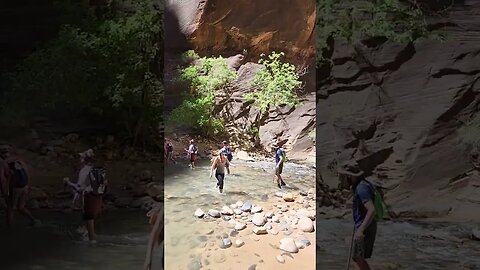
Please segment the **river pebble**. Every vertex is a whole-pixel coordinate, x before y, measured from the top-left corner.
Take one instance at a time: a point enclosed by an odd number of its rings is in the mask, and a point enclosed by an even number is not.
[[[243,211],[239,209],[235,209],[233,210],[236,215],[240,215],[244,212]]]
[[[261,210],[263,210],[261,206],[254,206],[253,208],[252,206],[251,213],[258,213],[263,211]]]
[[[220,248],[224,249],[229,248],[232,244],[231,240],[227,238],[225,238],[221,241],[220,246]]]
[[[306,232],[312,232],[314,231],[314,227],[313,223],[311,219],[306,217],[302,217],[298,222],[298,227],[301,231]]]
[[[201,218],[206,214],[199,208],[197,208],[194,214],[197,218]]]
[[[277,254],[276,259],[278,262],[283,264],[284,262],[285,264],[285,259],[282,257],[284,256],[278,255]]]
[[[208,212],[208,215],[215,218],[219,218],[221,215],[219,211],[212,209],[211,208]]]
[[[251,211],[252,205],[252,203],[247,201],[248,202],[245,202],[241,208],[241,209],[243,212],[247,212]]]
[[[264,215],[260,213],[257,213],[253,215],[252,219],[252,223],[256,225],[257,226],[261,226],[265,225],[266,221]]]
[[[294,202],[294,197],[292,193],[286,193],[285,195],[284,193],[282,197],[284,201],[289,202]]]
[[[229,207],[227,206],[223,206],[221,210],[221,213],[224,215],[232,215],[234,214],[233,210]]]
[[[275,193],[275,196],[281,198],[283,197],[283,192],[278,191],[278,192]]]
[[[267,229],[264,227],[255,227],[253,230],[253,232],[257,235],[267,234]]]
[[[246,228],[246,224],[241,223],[237,223],[234,228],[234,229],[238,231],[242,230]]]
[[[280,244],[279,248],[284,251],[293,253],[297,253],[298,251],[298,249],[295,243],[294,239],[290,238],[284,238],[280,240]]]
[[[235,242],[235,247],[238,247],[236,248],[243,246],[244,245],[244,241],[240,239],[237,239]]]

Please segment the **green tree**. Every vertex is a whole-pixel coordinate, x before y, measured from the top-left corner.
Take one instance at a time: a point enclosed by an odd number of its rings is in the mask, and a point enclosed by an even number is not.
[[[253,101],[255,106],[258,107],[262,114],[268,111],[269,108],[273,106],[286,105],[294,106],[300,103],[299,98],[295,91],[300,88],[302,84],[297,73],[294,65],[289,63],[282,62],[280,58],[285,55],[282,51],[281,53],[272,52],[267,59],[260,59],[258,63],[264,65],[256,74],[252,84],[255,90],[244,95],[244,98],[248,100]],[[263,53],[260,57],[264,57]]]
[[[216,93],[220,91],[227,94],[230,93],[231,84],[237,77],[236,71],[229,68],[224,58],[220,57],[205,57],[199,58],[197,54],[191,51],[187,51],[182,58],[187,62],[197,61],[193,64],[180,70],[179,80],[188,82],[190,85],[190,90],[185,96],[184,100],[181,105],[173,110],[167,122],[167,126],[178,128],[194,128],[206,136],[210,136],[224,132],[224,121],[220,118],[216,118],[214,114]]]
[[[101,119],[112,128],[125,135],[126,139],[136,146],[140,143],[155,142],[158,136],[157,129],[163,113],[162,63],[163,49],[162,25],[163,9],[150,1],[139,1],[112,1],[111,9],[103,10],[102,16],[90,14],[83,22],[77,25],[66,25],[59,33],[57,37],[26,58],[19,68],[17,73],[10,77],[4,105],[6,112],[23,112],[27,115],[41,111],[53,115],[60,114],[73,116],[87,114],[92,114]]]

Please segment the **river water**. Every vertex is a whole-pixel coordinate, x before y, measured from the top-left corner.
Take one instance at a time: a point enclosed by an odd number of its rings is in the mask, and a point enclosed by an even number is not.
[[[373,269],[437,270],[444,269],[480,269],[480,242],[469,240],[468,236],[475,224],[422,223],[418,222],[381,222],[378,227],[376,240],[371,263]],[[317,269],[346,269],[352,226],[350,219],[322,219],[318,218],[317,223],[319,230],[317,234]]]
[[[92,269],[119,270],[142,269],[144,262],[147,244],[150,231],[150,226],[144,212],[137,210],[108,210],[96,223],[97,244],[89,245],[83,238],[81,234],[76,232],[82,221],[80,212],[65,213],[41,210],[33,213],[42,220],[43,225],[33,228],[25,225],[26,221],[20,217],[17,217],[17,227],[13,232],[7,233],[3,224],[4,215],[0,215],[2,222],[0,226],[0,270],[88,270]],[[157,251],[153,260],[158,263],[161,259]]]
[[[210,162],[200,163],[195,170],[189,169],[185,164],[168,166],[166,170],[165,187],[165,261],[166,269],[172,270],[207,269],[220,269],[224,270],[233,269],[315,269],[315,249],[313,244],[293,255],[294,259],[287,258],[285,264],[279,264],[274,257],[282,252],[271,248],[284,236],[280,234],[276,236],[269,235],[261,236],[261,240],[251,239],[252,229],[248,227],[237,235],[231,236],[232,230],[224,226],[227,222],[220,219],[197,219],[193,214],[197,208],[201,208],[205,213],[210,209],[220,210],[224,205],[230,205],[240,201],[249,201],[254,204],[262,206],[265,212],[274,209],[273,205],[281,200],[273,195],[280,189],[274,183],[273,162],[250,162],[234,160],[231,166],[231,174],[225,176],[224,193],[220,194],[216,186],[216,178],[208,179]],[[315,187],[315,171],[312,167],[287,163],[283,172],[284,180],[289,186],[282,191],[296,193]],[[218,243],[223,235],[229,235],[232,242],[239,238],[245,242],[244,246],[240,248],[233,247],[223,250],[218,248]],[[315,234],[311,233],[308,237],[314,243]]]

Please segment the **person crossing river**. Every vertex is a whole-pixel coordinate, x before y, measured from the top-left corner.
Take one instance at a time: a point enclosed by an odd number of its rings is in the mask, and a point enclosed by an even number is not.
[[[230,174],[230,163],[233,158],[233,155],[231,150],[229,146],[227,141],[223,141],[223,146],[221,150],[224,154],[228,160],[228,163],[226,163],[226,169],[228,174]]]
[[[211,178],[214,171],[215,171],[215,176],[217,180],[217,186],[219,189],[219,193],[223,193],[224,182],[225,174],[225,170],[228,166],[229,162],[227,158],[222,150],[219,151],[219,156],[215,157],[212,161],[212,164],[209,177]]]

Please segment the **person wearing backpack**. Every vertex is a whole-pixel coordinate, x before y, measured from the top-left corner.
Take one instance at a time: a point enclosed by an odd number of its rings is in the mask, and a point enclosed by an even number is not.
[[[4,146],[6,145],[0,147],[0,160],[1,158],[0,172],[2,195],[5,199],[7,206],[7,225],[10,229],[13,224],[14,211],[18,211],[30,220],[30,224],[33,226],[38,225],[40,221],[34,218],[30,211],[26,208],[27,200],[28,202],[29,180],[30,176],[28,172],[26,164],[11,153],[10,146]]]
[[[188,149],[187,152],[188,156],[190,160],[192,170],[195,169],[195,162],[197,158],[198,152],[198,148],[196,145],[194,139],[190,140],[190,144]]]
[[[224,154],[228,161],[225,166],[226,169],[228,174],[230,174],[230,168],[229,164],[233,158],[233,155],[231,149],[230,149],[227,141],[223,141],[223,146],[221,150]]]
[[[173,145],[171,141],[167,139],[165,141],[165,145],[164,149],[165,153],[165,162],[167,165],[170,160],[171,162],[175,164],[176,163],[174,159],[173,158]]]
[[[286,159],[286,155],[284,150],[278,143],[274,143],[273,146],[275,153],[275,179],[280,190],[282,186],[286,186],[286,184],[283,180],[281,176],[281,175],[283,171],[283,166]]]
[[[82,194],[83,206],[83,219],[85,220],[88,234],[88,238],[91,243],[95,243],[94,236],[94,223],[100,214],[103,206],[103,197],[107,190],[107,185],[105,169],[103,167],[95,165],[95,161],[93,155],[84,157],[84,163],[81,169],[80,168],[77,185]]]
[[[352,210],[354,223],[354,227],[351,248],[351,253],[349,257],[349,263],[351,258],[360,270],[368,270],[370,267],[366,259],[371,258],[375,241],[377,228],[376,213],[376,197],[377,193],[373,185],[365,179],[363,172],[356,163],[348,163],[343,165],[338,174],[346,175],[347,183],[353,190],[353,199]]]

